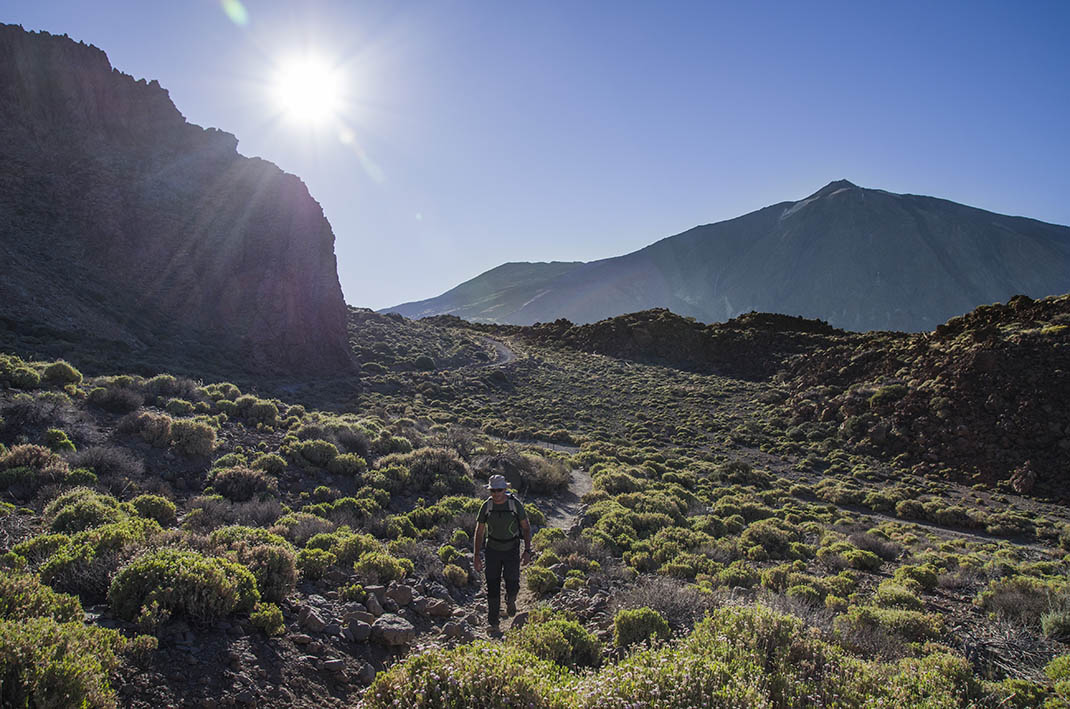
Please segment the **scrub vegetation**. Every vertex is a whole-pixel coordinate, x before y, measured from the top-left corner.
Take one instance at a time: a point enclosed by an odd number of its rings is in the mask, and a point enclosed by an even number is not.
[[[962,368],[988,350],[1033,364],[1020,378],[1061,396],[1065,383],[1045,368],[1066,355],[1070,308],[1065,298],[984,308],[929,335],[847,334],[800,322],[807,336],[777,350],[768,376],[732,375],[652,358],[568,327],[498,328],[439,318],[417,323],[353,309],[349,343],[361,363],[360,389],[339,405],[331,381],[305,383],[298,399],[277,383],[202,381],[165,374],[84,375],[75,354],[44,362],[0,353],[0,689],[4,706],[89,706],[195,704],[220,695],[282,705],[623,707],[766,706],[1058,707],[1070,700],[1070,519],[1064,495],[1070,448],[1065,408],[1044,408],[1024,384],[991,392],[973,417],[1004,417],[1009,446],[988,457],[952,445],[942,431],[964,420],[990,365]],[[521,614],[500,638],[487,635],[482,580],[472,567],[470,535],[488,475],[504,474],[529,507],[536,555],[524,572]],[[615,333],[658,325],[672,333],[676,316],[655,313],[621,319]],[[1054,448],[1033,449],[1015,430],[1042,420]],[[737,337],[760,349],[770,336],[768,322],[752,317]]]

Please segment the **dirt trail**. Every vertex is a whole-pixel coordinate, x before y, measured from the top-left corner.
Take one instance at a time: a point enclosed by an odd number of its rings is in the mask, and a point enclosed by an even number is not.
[[[517,358],[516,352],[503,342],[486,336],[475,336],[478,340],[493,347],[498,358],[494,361],[485,363],[477,366],[483,367],[498,366],[503,366],[513,361]]]

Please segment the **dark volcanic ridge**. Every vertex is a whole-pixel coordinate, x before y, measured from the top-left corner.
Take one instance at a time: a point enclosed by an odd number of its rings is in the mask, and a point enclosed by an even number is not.
[[[586,263],[530,263],[502,265],[435,298],[386,309],[416,318],[448,313],[471,321],[526,325],[564,318],[580,324],[659,307],[709,323],[726,321],[750,311],[783,313],[828,321],[832,326],[854,331],[881,330],[928,331],[952,317],[987,303],[1002,302],[1017,294],[1039,297],[1070,292],[1070,228],[1024,218],[1001,215],[937,198],[866,189],[840,179],[798,202],[782,202],[734,219],[694,228],[623,256]]]
[[[104,51],[69,39],[0,25],[0,189],[0,335],[12,348],[32,352],[39,343],[67,342],[61,354],[90,367],[112,362],[168,364],[224,358],[238,369],[314,373],[347,371],[350,365],[346,339],[346,310],[338,280],[330,225],[300,179],[263,160],[238,155],[234,135],[188,124],[156,81],[136,80],[112,68]]]

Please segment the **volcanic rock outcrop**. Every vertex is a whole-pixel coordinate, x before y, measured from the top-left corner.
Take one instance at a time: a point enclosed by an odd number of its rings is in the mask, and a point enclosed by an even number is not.
[[[137,80],[112,68],[104,51],[66,38],[0,24],[0,310],[0,327],[15,344],[33,338],[67,341],[71,360],[170,362],[225,356],[234,368],[279,373],[325,373],[349,370],[344,301],[337,277],[331,227],[302,182],[267,161],[239,156],[234,135],[189,124],[156,81]]]

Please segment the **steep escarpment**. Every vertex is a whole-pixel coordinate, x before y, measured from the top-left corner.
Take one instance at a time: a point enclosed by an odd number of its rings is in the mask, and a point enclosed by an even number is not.
[[[785,403],[785,416],[804,434],[808,428],[832,427],[849,448],[913,463],[919,471],[968,476],[975,482],[1008,481],[1019,492],[1065,495],[1070,458],[1070,416],[1065,405],[1070,389],[1070,295],[1036,300],[1020,295],[1003,304],[984,306],[939,326],[934,332],[907,337],[876,333],[845,341],[789,360],[779,378],[789,385],[792,394]]]
[[[266,161],[239,156],[234,135],[188,124],[156,81],[136,80],[112,68],[104,51],[65,38],[0,25],[0,165],[0,260],[1,331],[11,345],[32,349],[35,339],[66,343],[65,356],[91,364],[138,361],[162,364],[224,356],[234,368],[278,372],[337,372],[350,367],[346,336],[346,309],[336,273],[333,233],[321,209],[300,180]]]

